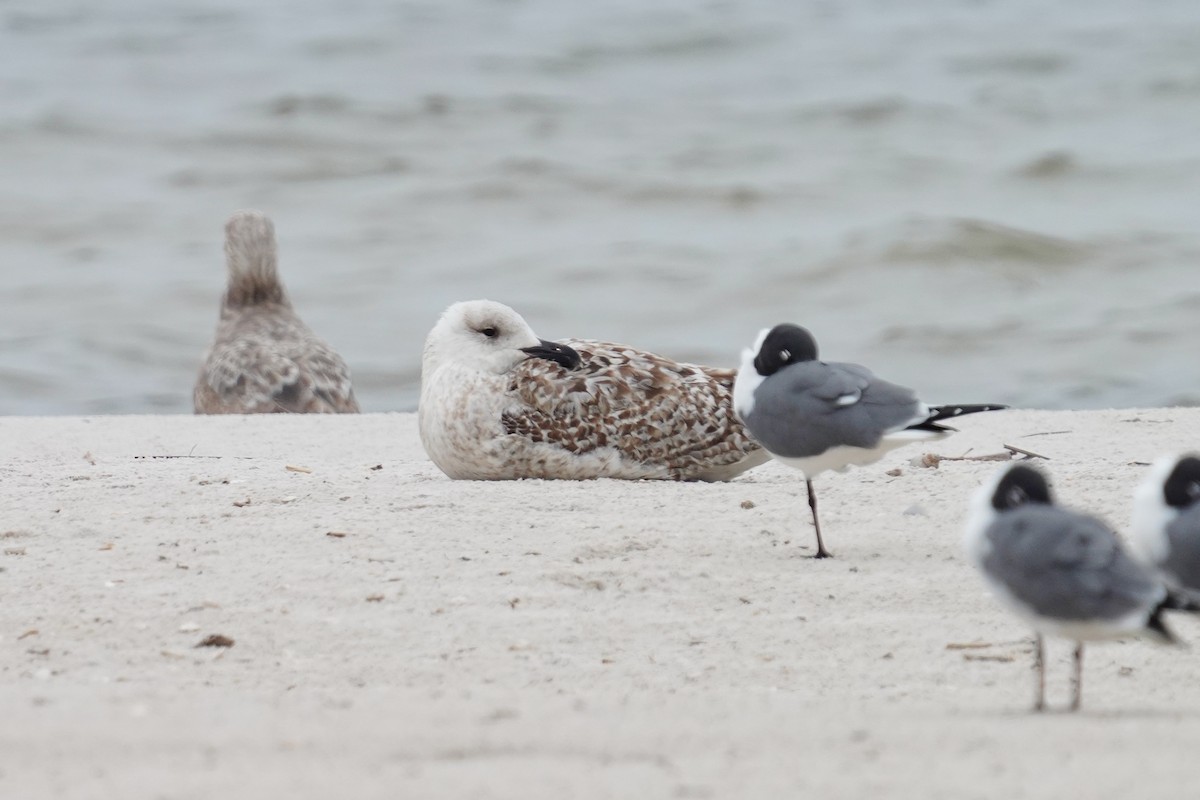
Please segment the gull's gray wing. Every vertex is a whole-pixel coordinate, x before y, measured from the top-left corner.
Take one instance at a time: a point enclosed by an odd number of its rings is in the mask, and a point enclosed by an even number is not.
[[[797,458],[817,456],[834,446],[876,447],[883,436],[920,421],[921,404],[910,389],[879,379],[863,366],[845,363],[809,361],[790,365],[764,380],[754,391],[754,406],[746,422],[753,435],[771,452],[779,456]]]
[[[990,548],[982,563],[983,572],[1003,586],[1017,600],[1041,616],[1062,620],[1115,620],[1142,609],[1149,613],[1165,596],[1166,590],[1122,548],[1115,534],[1098,519],[1052,506],[1028,505],[999,515],[985,532]]]
[[[1178,587],[1195,592],[1200,591],[1200,503],[1185,510],[1167,525],[1166,534],[1169,546],[1167,557],[1159,566],[1170,582]]]

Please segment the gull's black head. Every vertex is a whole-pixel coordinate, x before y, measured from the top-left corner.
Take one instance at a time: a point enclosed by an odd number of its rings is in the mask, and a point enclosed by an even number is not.
[[[1022,465],[1015,465],[1007,471],[997,485],[991,499],[991,505],[997,511],[1007,511],[1032,503],[1051,505],[1052,501],[1049,484],[1044,476],[1033,468]]]
[[[780,324],[772,328],[763,339],[753,362],[755,369],[759,375],[766,377],[791,364],[816,360],[818,356],[817,345],[814,338],[807,329],[793,324]]]
[[[1200,457],[1193,455],[1188,455],[1179,459],[1164,483],[1163,490],[1164,499],[1169,508],[1184,509],[1200,501]]]
[[[522,352],[533,358],[538,358],[551,361],[558,364],[568,370],[575,370],[581,365],[582,359],[576,350],[565,344],[544,340],[540,340],[537,346],[522,348]]]

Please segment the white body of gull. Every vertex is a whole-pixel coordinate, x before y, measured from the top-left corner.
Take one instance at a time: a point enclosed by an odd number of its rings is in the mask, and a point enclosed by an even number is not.
[[[1200,598],[1200,454],[1163,457],[1155,462],[1146,478],[1135,493],[1132,522],[1134,552],[1156,571],[1172,587]]]
[[[277,273],[276,243],[273,224],[266,216],[253,210],[235,213],[226,224],[225,250],[228,269],[228,282],[214,343],[205,357],[194,388],[194,406],[196,414],[305,413],[358,413],[347,365],[333,349],[314,334],[295,313]]]
[[[980,571],[996,598],[1034,629],[1037,682],[1034,710],[1045,709],[1044,634],[1075,641],[1072,710],[1080,708],[1084,641],[1145,637],[1168,644],[1176,641],[1161,619],[1164,609],[1198,610],[1193,603],[1174,593],[1124,550],[1116,534],[1101,519],[1055,506],[1045,477],[1033,468],[1019,464],[1006,467],[976,493],[970,507],[964,539],[966,554]]]
[[[733,371],[680,363],[622,345],[579,339],[550,342],[538,338],[518,313],[503,304],[479,300],[453,304],[444,312],[427,337],[423,354],[419,425],[422,442],[432,461],[451,478],[497,480],[527,478],[564,479],[610,478],[724,481],[766,461],[769,457],[751,438],[732,412]]]
[[[931,407],[921,402],[910,389],[880,379],[864,367],[855,364],[819,361],[815,339],[805,328],[784,323],[761,331],[753,347],[744,350],[735,388],[735,410],[751,433],[776,459],[803,472],[817,541],[817,559],[832,555],[825,549],[818,520],[813,479],[826,470],[843,471],[850,466],[871,464],[893,449],[913,442],[942,438],[954,430],[938,421],[962,415],[1005,408],[1001,405],[954,405]]]

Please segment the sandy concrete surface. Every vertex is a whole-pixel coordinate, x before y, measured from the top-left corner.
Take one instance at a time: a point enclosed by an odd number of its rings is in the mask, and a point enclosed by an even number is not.
[[[1200,652],[1133,642],[1094,646],[1088,651],[1083,714],[1027,714],[1033,688],[1028,631],[994,604],[959,551],[966,498],[997,464],[959,459],[926,469],[909,463],[925,451],[950,456],[993,454],[1009,443],[1046,455],[1061,498],[1126,526],[1133,487],[1159,453],[1200,445],[1200,409],[1086,412],[1003,412],[961,420],[962,432],[941,443],[898,451],[876,466],[823,477],[818,486],[831,561],[810,560],[811,531],[797,474],[773,463],[725,485],[612,482],[449,482],[424,458],[413,415],[220,418],[178,417],[0,418],[0,798],[355,798],[852,797],[955,798],[1174,797],[1193,784],[1193,752],[1200,737]],[[1060,706],[1068,697],[1068,646],[1051,647],[1049,699]],[[1200,619],[1174,618],[1180,636],[1200,643]],[[195,647],[213,634],[233,639],[233,647]]]

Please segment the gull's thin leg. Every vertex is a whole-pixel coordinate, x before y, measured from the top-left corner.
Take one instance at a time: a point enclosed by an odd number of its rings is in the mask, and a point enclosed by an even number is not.
[[[813,482],[806,479],[808,502],[812,515],[816,536],[818,548],[814,558],[821,558],[832,557],[831,553],[825,549],[821,534],[817,511],[817,502],[814,489]]]
[[[1072,711],[1077,711],[1081,708],[1082,689],[1083,642],[1077,640],[1074,652],[1074,667],[1072,683],[1073,687],[1073,697],[1070,709]]]
[[[1035,636],[1034,653],[1035,657],[1036,689],[1033,711],[1040,712],[1045,710],[1045,664],[1043,636],[1038,632]]]

